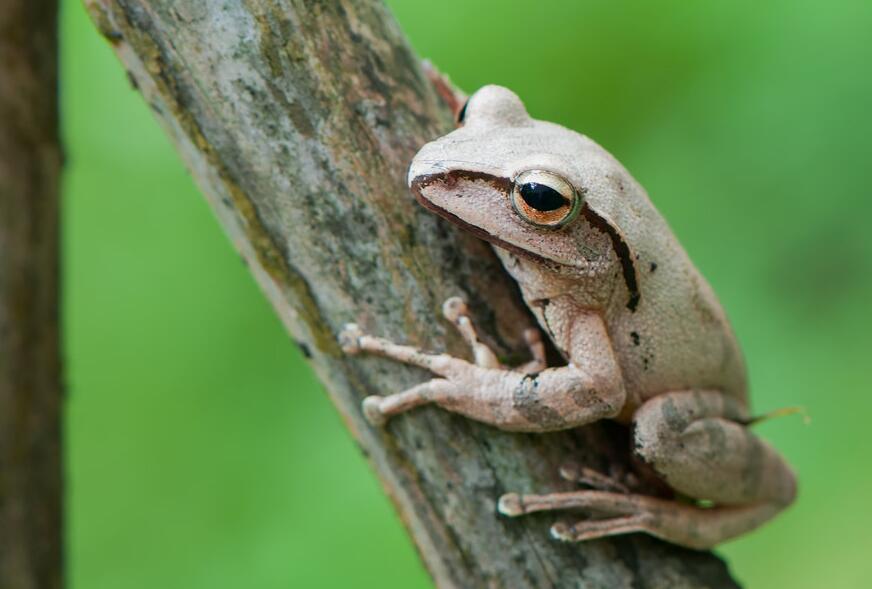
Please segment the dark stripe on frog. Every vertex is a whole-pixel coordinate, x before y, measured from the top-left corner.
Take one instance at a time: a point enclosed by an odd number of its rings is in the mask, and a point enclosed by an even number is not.
[[[422,191],[432,184],[440,181],[449,189],[458,179],[477,180],[485,181],[490,184],[496,189],[506,194],[511,190],[511,181],[503,178],[495,177],[483,173],[460,171],[452,171],[444,173],[437,173],[417,178],[411,183],[411,189],[419,203],[425,208],[448,220],[462,229],[492,244],[524,258],[533,260],[544,265],[552,266],[556,263],[532,252],[509,243],[481,228],[467,222],[456,215],[436,205],[423,196]]]
[[[511,191],[512,183],[509,179],[493,176],[485,173],[460,170],[453,170],[419,177],[412,182],[411,189],[419,203],[429,210],[445,218],[480,238],[520,256],[535,260],[546,265],[554,265],[554,262],[532,252],[511,244],[492,234],[463,220],[459,217],[434,204],[422,195],[422,191],[431,184],[440,182],[449,189],[460,179],[487,182],[497,190],[507,195]],[[641,297],[639,289],[635,265],[629,247],[620,234],[608,221],[593,211],[585,204],[581,211],[586,220],[597,230],[609,236],[614,251],[620,262],[625,283],[629,292],[629,299],[626,306],[633,313],[636,309]]]
[[[600,216],[585,204],[582,210],[582,215],[594,228],[609,236],[613,249],[621,264],[624,281],[629,293],[629,299],[626,306],[631,312],[635,311],[640,301],[641,295],[638,285],[637,274],[634,261],[629,247],[620,234],[606,219]]]

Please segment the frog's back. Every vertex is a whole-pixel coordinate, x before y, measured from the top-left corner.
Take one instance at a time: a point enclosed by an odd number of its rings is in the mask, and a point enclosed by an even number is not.
[[[621,221],[621,225],[628,233],[629,255],[634,275],[635,294],[625,282],[615,292],[604,314],[630,397],[640,402],[664,392],[684,390],[719,390],[747,404],[746,372],[740,349],[730,324],[714,292],[692,262],[641,186],[627,174],[615,188],[626,192],[627,201],[632,203],[631,215]]]

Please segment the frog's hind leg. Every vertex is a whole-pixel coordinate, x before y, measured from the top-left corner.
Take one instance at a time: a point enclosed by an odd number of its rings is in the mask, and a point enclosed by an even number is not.
[[[745,428],[743,410],[730,399],[716,392],[678,392],[656,397],[641,407],[634,418],[634,452],[658,473],[677,491],[687,496],[713,503],[711,507],[641,495],[598,491],[581,491],[540,495],[505,494],[499,501],[499,510],[506,515],[515,516],[537,511],[579,509],[595,515],[598,519],[585,519],[572,524],[555,524],[551,534],[560,540],[577,541],[633,532],[644,532],[676,544],[699,549],[709,548],[753,529],[770,519],[790,504],[795,496],[795,478],[789,467],[775,451]]]
[[[651,497],[639,496],[639,511],[629,515],[622,515],[600,519],[587,519],[570,523],[558,522],[551,527],[551,535],[556,539],[569,542],[576,542],[635,532],[646,533],[671,543],[699,550],[710,549],[723,542],[756,528],[776,515],[783,508],[773,503],[764,503],[753,505],[704,508]]]
[[[706,508],[691,504],[642,495],[587,490],[543,495],[527,495],[507,494],[500,498],[499,509],[504,515],[517,516],[541,511],[564,510],[581,510],[597,517],[579,520],[573,523],[558,522],[551,527],[551,535],[556,539],[573,542],[638,532],[645,533],[675,544],[696,549],[709,549],[726,540],[750,531],[776,515],[784,507],[774,502],[765,502],[743,506],[725,506]]]
[[[772,503],[785,507],[793,501],[796,491],[795,476],[783,458],[768,444],[752,433],[744,424],[748,422],[745,411],[732,399],[716,391],[689,391],[664,394],[651,399],[638,409],[633,419],[634,429],[633,445],[635,454],[654,469],[672,488],[684,495],[723,506],[743,506],[762,503]]]

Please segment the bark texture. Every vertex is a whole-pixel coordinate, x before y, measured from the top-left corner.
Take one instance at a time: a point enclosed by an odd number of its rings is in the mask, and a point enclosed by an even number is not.
[[[0,586],[4,589],[56,588],[62,585],[62,556],[61,393],[58,324],[58,180],[61,159],[58,141],[57,87],[57,0],[0,0]]]
[[[274,0],[86,0],[92,16],[176,146],[275,309],[319,375],[350,430],[380,478],[439,587],[545,588],[550,587],[626,588],[735,587],[722,562],[709,554],[686,551],[640,535],[574,546],[551,541],[546,533],[554,515],[508,520],[497,515],[494,502],[503,491],[545,491],[569,488],[557,475],[558,464],[570,457],[600,470],[622,459],[628,433],[607,424],[553,435],[511,435],[429,407],[392,420],[384,430],[368,426],[360,411],[360,400],[368,394],[394,392],[430,377],[418,370],[375,358],[343,356],[335,337],[342,324],[354,320],[369,332],[432,349],[467,355],[460,339],[440,317],[441,302],[450,295],[466,296],[482,331],[493,335],[493,343],[506,357],[522,358],[521,328],[532,323],[513,286],[487,247],[417,207],[405,184],[406,167],[417,147],[453,127],[452,113],[422,69],[390,14],[378,0],[302,1]]]

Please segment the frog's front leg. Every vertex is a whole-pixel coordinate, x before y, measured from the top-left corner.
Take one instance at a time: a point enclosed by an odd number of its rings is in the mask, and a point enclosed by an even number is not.
[[[440,377],[393,395],[368,397],[363,404],[365,415],[374,424],[381,424],[389,417],[428,403],[434,403],[450,411],[511,431],[551,431],[575,427],[604,418],[615,417],[623,407],[625,396],[622,380],[601,319],[597,316],[585,315],[577,323],[578,343],[591,352],[590,362],[585,362],[584,368],[571,365],[530,374],[501,367],[492,352],[479,342],[466,315],[465,306],[459,306],[446,304],[444,311],[447,318],[455,324],[468,343],[473,346],[476,364],[444,354],[430,354],[409,346],[399,345],[384,339],[365,334],[355,324],[347,325],[339,337],[346,353],[368,352],[427,369]],[[544,348],[539,340],[528,333],[526,338],[534,356],[533,367],[544,367]]]
[[[498,368],[502,367],[495,353],[485,344],[480,340],[470,317],[468,308],[464,300],[459,297],[451,297],[444,302],[442,307],[443,315],[448,321],[452,323],[472,350],[475,364],[479,366],[490,368]],[[530,327],[524,330],[524,338],[532,357],[531,361],[512,369],[519,372],[528,373],[539,372],[547,368],[545,347],[538,329]]]
[[[791,469],[776,451],[745,428],[748,416],[733,400],[715,391],[695,392],[666,393],[646,402],[634,415],[634,449],[637,456],[651,466],[675,490],[689,497],[714,503],[708,507],[634,494],[582,491],[533,495],[506,494],[499,500],[499,509],[504,515],[516,516],[537,511],[579,509],[600,517],[570,524],[555,524],[551,533],[561,540],[578,541],[632,532],[645,532],[673,543],[700,549],[709,548],[761,525],[789,505],[795,497],[796,483]]]

